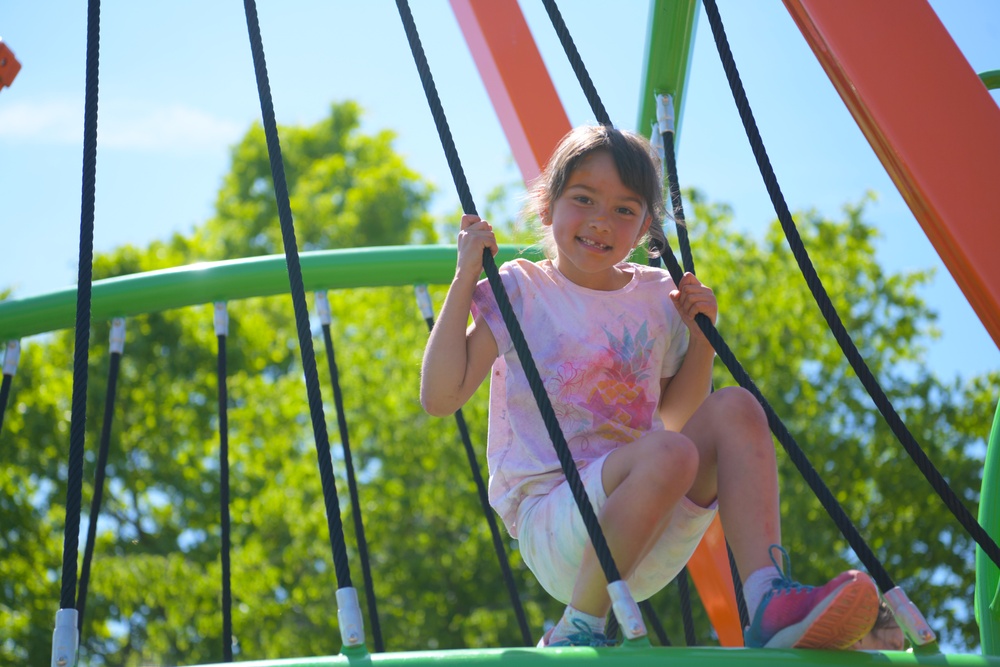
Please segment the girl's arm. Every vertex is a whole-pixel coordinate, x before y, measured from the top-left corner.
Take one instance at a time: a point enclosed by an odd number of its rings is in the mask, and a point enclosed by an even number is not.
[[[708,395],[711,387],[711,376],[715,351],[694,320],[695,314],[704,313],[714,325],[717,318],[718,307],[714,294],[711,289],[701,284],[693,274],[687,272],[680,281],[679,289],[671,292],[671,297],[690,333],[688,348],[680,369],[672,378],[661,379],[660,416],[668,430],[679,431]]]
[[[483,381],[498,354],[497,344],[488,326],[479,317],[466,329],[473,293],[482,271],[482,256],[484,248],[489,248],[495,256],[498,249],[491,226],[477,216],[465,215],[462,220],[458,243],[458,259],[456,272],[438,319],[431,332],[423,357],[421,380],[421,404],[428,413],[437,416],[444,416],[454,413],[467,401]]]

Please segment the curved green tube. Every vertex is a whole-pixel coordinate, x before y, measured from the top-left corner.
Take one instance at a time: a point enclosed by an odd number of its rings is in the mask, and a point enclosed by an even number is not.
[[[288,293],[289,283],[284,254],[198,264],[97,281],[93,284],[91,316],[93,322],[195,305]],[[429,245],[425,246],[397,246],[306,252],[300,254],[304,286],[307,291],[423,284],[449,284],[454,274],[456,255],[455,245]],[[0,341],[12,340],[75,326],[76,287],[43,295],[0,303]],[[520,255],[536,260],[542,256],[537,249],[503,244],[496,258],[498,264]]]
[[[240,662],[241,667],[374,667],[379,665],[391,667],[552,667],[581,665],[612,667],[850,667],[904,665],[971,667],[1000,665],[1000,660],[991,657],[952,654],[920,655],[902,652],[791,650],[700,647],[637,647],[621,646],[610,648],[543,648],[470,649],[380,653],[371,654],[357,649],[346,649],[342,655],[320,658]]]
[[[988,89],[992,90],[996,89],[1000,89],[1000,70],[993,70],[989,71],[983,72],[978,75]]]
[[[981,646],[984,655],[996,656],[1000,654],[1000,601],[994,603],[1000,581],[1000,571],[990,558],[977,545],[976,552],[976,584],[975,607],[976,618],[980,628]],[[988,444],[984,469],[978,517],[979,522],[991,537],[996,541],[1000,532],[1000,405],[998,405]]]

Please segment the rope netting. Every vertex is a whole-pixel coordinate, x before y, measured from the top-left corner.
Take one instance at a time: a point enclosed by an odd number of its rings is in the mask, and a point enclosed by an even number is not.
[[[53,643],[53,661],[74,665],[79,631],[82,627],[97,523],[91,519],[79,582],[76,569],[81,508],[91,304],[97,129],[100,17],[100,0],[88,1],[87,58],[80,241],[66,509],[60,603]],[[330,544],[339,588],[353,591],[316,365],[297,243],[255,2],[245,0],[244,6],[283,243],[294,316],[326,512]],[[1000,565],[1000,548],[967,510],[899,418],[851,340],[809,260],[776,181],[735,68],[715,0],[703,0],[715,40],[753,151],[780,221],[808,285],[844,353],[895,434],[941,499],[991,560]],[[621,575],[612,556],[507,295],[491,252],[483,252],[483,267],[608,583],[621,582]],[[750,392],[763,407],[771,430],[884,594],[896,589],[895,583],[709,319],[699,314],[695,320],[739,385]],[[330,328],[329,309],[319,306],[355,525],[376,651],[384,651],[339,378]],[[476,209],[407,1],[397,0],[397,7],[464,213],[475,214]],[[226,379],[226,335],[217,318],[221,505],[222,528],[223,648],[225,660],[233,660],[229,549],[228,445]],[[530,646],[531,638],[464,419],[459,411],[455,416],[524,642]],[[123,320],[112,328],[112,354],[91,515],[96,518],[100,511],[111,436],[114,403],[124,340]],[[542,1],[598,122],[610,126],[611,121],[554,1]],[[677,177],[672,130],[663,130],[665,173],[685,271],[695,271]],[[614,609],[630,640],[645,637],[645,629],[626,588],[623,598],[614,598]],[[0,428],[10,389],[18,351],[8,345],[0,396]],[[695,644],[686,571],[678,579],[687,644]],[[360,620],[349,616],[341,631],[345,646],[364,645]],[[674,283],[680,283],[682,269],[665,239],[660,252]],[[742,621],[747,624],[745,603],[730,549],[729,555]],[[650,605],[642,604],[662,644],[671,643]],[[356,607],[356,598],[337,593],[342,606]],[[910,639],[925,645],[933,635]],[[434,316],[424,313],[429,329]]]

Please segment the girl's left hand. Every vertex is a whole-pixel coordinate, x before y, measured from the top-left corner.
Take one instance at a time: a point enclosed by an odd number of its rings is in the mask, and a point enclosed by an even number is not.
[[[699,313],[705,314],[714,325],[717,319],[718,307],[714,293],[711,288],[704,285],[691,273],[685,273],[680,281],[679,288],[672,291],[670,296],[682,319],[692,333],[701,335],[701,330],[695,322],[695,316]]]

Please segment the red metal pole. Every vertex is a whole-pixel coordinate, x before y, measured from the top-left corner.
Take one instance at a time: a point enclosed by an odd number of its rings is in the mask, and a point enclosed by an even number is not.
[[[572,128],[522,13],[516,0],[451,0],[451,5],[504,130],[524,181],[528,183],[536,177],[560,139]]]
[[[837,90],[925,232],[996,343],[1000,344],[1000,262],[995,260],[1000,243],[1000,217],[995,190],[1000,179],[1000,109],[926,0],[783,0]]]

